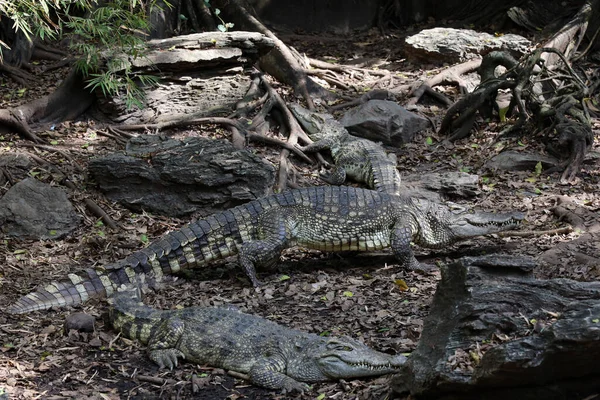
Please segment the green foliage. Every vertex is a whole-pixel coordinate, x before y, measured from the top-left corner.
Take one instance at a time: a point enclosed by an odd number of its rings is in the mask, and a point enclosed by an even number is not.
[[[33,1],[11,0],[0,0],[0,12],[12,20],[15,31],[21,31],[30,39],[37,36],[41,39],[71,36],[70,46],[80,57],[76,63],[76,67],[88,80],[87,87],[92,90],[99,89],[106,96],[124,96],[127,107],[143,105],[143,92],[139,85],[155,85],[158,79],[154,76],[134,74],[131,70],[131,64],[116,56],[123,53],[132,59],[144,56],[144,38],[149,29],[149,12],[157,6],[157,0],[111,0],[99,3],[98,0],[39,0]]]
[[[226,22],[221,18],[220,13],[221,13],[220,9],[216,8],[215,7],[213,12],[215,16],[216,17],[217,17],[221,23],[217,25],[217,29],[222,32],[226,32],[230,29],[234,27],[234,24],[230,22]],[[210,9],[210,7],[211,9],[210,0],[204,0],[205,6]]]

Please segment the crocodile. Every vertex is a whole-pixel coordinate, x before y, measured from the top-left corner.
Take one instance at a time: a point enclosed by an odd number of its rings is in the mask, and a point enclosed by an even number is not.
[[[150,282],[160,283],[167,276],[207,264],[215,260],[238,254],[238,261],[255,287],[260,285],[254,267],[270,267],[277,262],[282,251],[286,248],[297,246],[329,252],[338,251],[374,251],[390,247],[402,267],[421,268],[411,249],[410,241],[427,248],[442,248],[463,239],[515,228],[523,218],[523,214],[515,212],[501,214],[463,211],[459,213],[447,206],[425,200],[346,186],[317,186],[286,191],[249,202],[191,223],[154,241],[148,246],[115,263],[70,274],[67,280],[52,283],[20,298],[7,309],[11,313],[22,313],[59,306],[80,304],[90,298],[110,297],[120,285],[132,283],[137,277],[146,276]]]
[[[373,350],[364,344],[349,337],[325,337],[288,328],[263,318],[225,307],[194,307],[172,310],[161,310],[150,307],[141,302],[138,289],[117,291],[111,300],[112,306],[109,312],[109,319],[115,329],[132,340],[138,340],[147,346],[149,357],[161,368],[176,368],[179,357],[193,363],[212,366],[247,374],[253,384],[271,389],[282,389],[286,391],[303,391],[308,389],[306,382],[315,382],[338,379],[345,379],[377,376],[395,372],[405,363],[406,357],[402,355],[395,356]]]
[[[321,174],[321,179],[332,185],[342,185],[349,178],[357,182],[366,184],[369,188],[379,191],[395,194],[400,194],[401,177],[396,167],[396,158],[394,154],[387,154],[381,145],[370,140],[352,136],[331,114],[313,112],[304,108],[297,104],[291,104],[290,109],[308,135],[315,142],[301,148],[302,152],[309,153],[324,150],[329,150],[335,163],[329,174]]]

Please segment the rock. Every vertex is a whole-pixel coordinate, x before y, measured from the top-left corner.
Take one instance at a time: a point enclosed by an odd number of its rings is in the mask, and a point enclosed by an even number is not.
[[[513,170],[521,170],[534,171],[538,162],[542,162],[542,170],[544,170],[555,167],[559,164],[559,161],[555,158],[549,156],[545,156],[535,153],[527,153],[514,151],[505,151],[493,157],[493,158],[486,162],[485,167],[490,169]]]
[[[227,141],[195,137],[182,140],[168,139],[149,135],[131,139],[128,144],[126,154],[117,153],[92,160],[89,165],[89,173],[109,199],[116,201],[135,211],[145,210],[164,215],[179,217],[201,210],[202,215],[211,214],[264,196],[269,193],[275,178],[275,169],[259,157],[246,150],[237,150]]]
[[[406,38],[404,49],[409,58],[419,62],[436,62],[455,63],[482,56],[492,51],[500,50],[507,51],[512,55],[517,58],[531,50],[533,45],[529,40],[521,36],[513,34],[506,34],[498,36],[466,29],[442,28],[433,28],[424,30],[415,35]]]
[[[28,177],[31,169],[37,165],[37,164],[28,157],[22,154],[14,153],[0,154],[0,186],[3,186],[7,182],[14,183],[22,180]]]
[[[408,111],[393,101],[383,100],[370,100],[365,103],[355,108],[351,109],[341,118],[340,123],[346,127],[351,134],[383,143],[387,145],[399,147],[404,144],[412,141],[416,133],[429,127],[431,123],[427,119]]]
[[[538,280],[531,273],[537,262],[529,257],[498,254],[478,257],[464,257],[451,265],[442,267],[442,278],[438,286],[416,350],[411,354],[405,368],[392,379],[392,389],[398,393],[409,393],[415,398],[458,399],[540,399],[556,399],[571,398],[575,389],[579,398],[584,398],[600,388],[600,370],[597,366],[600,348],[600,282],[580,282],[567,279]]]
[[[413,174],[402,177],[403,194],[413,197],[423,198],[437,202],[445,200],[447,198],[468,198],[476,196],[479,192],[479,176],[463,172],[457,172],[452,171],[448,172],[421,174]]]
[[[81,332],[94,332],[95,328],[95,319],[92,315],[82,312],[79,312],[68,315],[65,320],[64,327],[65,334],[71,330],[75,330]]]
[[[8,236],[32,239],[59,239],[70,233],[78,226],[80,219],[64,191],[41,182],[33,178],[27,178],[14,185],[0,200],[0,224],[2,232]]]

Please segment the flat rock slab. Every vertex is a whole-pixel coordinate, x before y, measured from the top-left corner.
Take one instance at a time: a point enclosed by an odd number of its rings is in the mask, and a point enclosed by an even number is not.
[[[73,231],[79,224],[80,218],[63,190],[49,185],[32,178],[26,178],[13,186],[0,200],[0,228],[5,235],[25,239],[59,239]]]
[[[406,38],[404,49],[408,57],[416,61],[433,62],[444,62],[451,63],[462,62],[474,58],[478,58],[492,51],[507,51],[515,57],[519,57],[532,49],[532,45],[529,40],[519,35],[511,34],[496,36],[486,33],[466,29],[444,28],[433,28],[424,30],[415,35]]]
[[[164,215],[178,217],[185,216],[197,211],[205,216],[264,196],[269,193],[275,178],[275,169],[259,157],[246,150],[237,150],[227,141],[202,138],[187,138],[183,140],[165,139],[158,136],[147,135],[131,139],[128,143],[126,153],[118,153],[92,160],[89,165],[89,172],[99,187],[109,199],[116,201],[135,211],[145,210]]]
[[[543,171],[544,170],[555,167],[559,164],[559,161],[555,158],[535,153],[529,153],[513,151],[505,151],[495,156],[485,163],[485,167],[491,169],[498,169],[512,171],[519,170],[534,171],[538,163],[541,163]]]
[[[404,370],[392,379],[392,388],[399,393],[409,393],[416,398],[457,399],[550,399],[583,398],[600,389],[600,370],[597,365],[600,354],[600,282],[582,282],[566,279],[541,280],[533,278],[532,271],[536,264],[534,258],[502,254],[478,257],[465,257],[450,265],[442,267],[442,278],[437,287],[429,316],[425,319],[421,338],[416,350],[410,356]]]
[[[351,134],[392,146],[399,147],[412,141],[416,133],[429,127],[431,123],[427,119],[409,111],[392,101],[384,100],[370,100],[363,104],[346,112],[340,122]]]

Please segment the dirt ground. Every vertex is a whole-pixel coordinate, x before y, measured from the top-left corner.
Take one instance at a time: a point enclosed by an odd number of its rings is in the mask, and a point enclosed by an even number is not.
[[[253,290],[234,259],[211,266],[193,276],[181,278],[148,296],[145,302],[159,308],[182,306],[231,304],[248,313],[259,315],[290,327],[325,335],[347,335],[358,338],[377,350],[392,353],[410,353],[416,346],[440,272],[425,275],[401,269],[389,254],[328,254],[300,249],[287,250],[276,270],[259,274],[265,286]],[[120,398],[277,399],[292,397],[253,386],[223,370],[184,363],[173,371],[160,370],[146,357],[143,347],[114,333],[102,320],[108,304],[103,301],[92,301],[73,309],[44,311],[14,317],[0,311],[0,400],[4,391],[12,399],[116,399]],[[481,193],[474,199],[456,201],[483,210],[503,211],[518,210],[528,214],[524,230],[539,231],[566,226],[551,211],[557,196],[567,196],[595,215],[600,208],[598,193],[600,170],[596,159],[586,163],[576,185],[558,185],[559,173],[536,175],[534,171],[516,172],[488,171],[483,163],[506,147],[522,151],[542,151],[542,146],[533,136],[497,141],[498,124],[480,122],[476,135],[448,146],[431,130],[418,135],[414,142],[396,151],[401,174],[462,170],[480,175]],[[18,241],[7,238],[0,239],[0,310],[38,285],[64,277],[70,272],[116,260],[145,245],[143,237],[152,240],[188,221],[136,213],[105,200],[91,184],[83,192],[67,191],[84,220],[79,230],[62,241]],[[374,33],[358,35],[343,41],[325,35],[294,39],[289,42],[312,57],[339,61],[343,58],[379,59],[378,68],[389,68],[409,83],[440,71],[439,67],[403,62],[397,34],[384,39]],[[13,134],[0,135],[0,154],[15,151],[34,153],[60,166],[77,184],[86,183],[85,168],[90,157],[122,149],[112,140],[93,133],[99,127],[85,118],[79,121],[64,123],[41,135],[72,156],[70,160],[57,153],[37,150]],[[569,234],[477,238],[437,252],[416,248],[419,261],[447,263],[462,256],[495,252],[539,256],[563,243],[577,239],[582,233],[575,231]],[[389,377],[314,384],[312,391],[295,397],[319,399],[380,399],[392,397],[387,387]],[[553,258],[558,262],[542,264],[536,272],[539,277],[567,277],[580,280],[597,280],[600,276],[600,263],[582,265],[567,250]],[[23,91],[15,83],[3,80],[0,89],[2,108],[39,97],[42,91],[51,91],[66,70],[60,70],[42,77],[49,84]],[[97,318],[94,333],[64,332],[65,315],[81,310]],[[123,228],[113,233],[86,211],[82,198],[90,196]],[[427,99],[418,109],[439,125],[445,108]],[[302,185],[322,184],[308,165],[297,162]],[[29,173],[44,182],[58,184],[51,172],[40,167]],[[251,145],[268,160],[276,164],[279,149]],[[593,258],[600,258],[600,247],[585,241],[577,249]],[[346,75],[346,82],[361,89],[363,82]],[[456,88],[445,88],[447,96],[457,99]],[[395,281],[402,278],[409,289],[400,287]],[[192,130],[181,130],[178,135],[198,134]],[[594,121],[595,134],[600,133],[600,121]],[[0,196],[8,190],[8,184],[0,188]],[[289,97],[289,91],[280,87],[280,91]],[[593,151],[599,151],[597,139]]]

